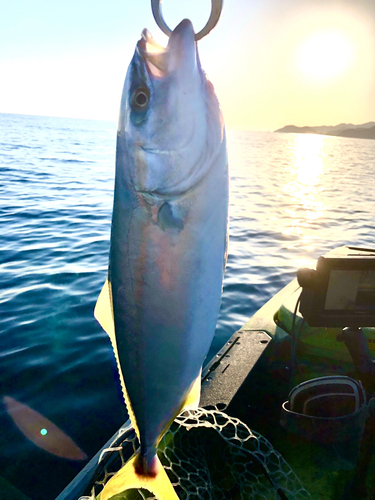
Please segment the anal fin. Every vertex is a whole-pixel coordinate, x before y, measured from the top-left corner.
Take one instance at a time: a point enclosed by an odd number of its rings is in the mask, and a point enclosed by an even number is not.
[[[191,386],[183,405],[183,407],[181,411],[186,410],[197,409],[199,406],[200,397],[201,393],[201,383],[202,369],[201,369],[197,378],[196,378]]]

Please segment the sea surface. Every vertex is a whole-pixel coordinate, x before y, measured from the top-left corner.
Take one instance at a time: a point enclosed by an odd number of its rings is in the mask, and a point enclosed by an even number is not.
[[[33,500],[52,500],[87,462],[54,456],[53,452],[62,435],[70,437],[69,448],[89,460],[126,419],[111,347],[107,336],[93,318],[93,308],[106,276],[108,257],[114,178],[116,124],[110,122],[0,114],[0,477],[12,484]],[[314,135],[263,133],[227,131],[231,175],[230,194],[230,247],[219,320],[208,360],[254,312],[293,278],[299,266],[313,266],[318,257],[335,247],[347,244],[368,247],[375,247],[375,141]],[[46,433],[49,420],[62,431]]]

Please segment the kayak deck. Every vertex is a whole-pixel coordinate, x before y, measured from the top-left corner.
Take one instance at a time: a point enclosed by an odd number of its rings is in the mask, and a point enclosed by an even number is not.
[[[331,329],[329,343],[323,337],[319,346],[319,338],[311,342],[311,338],[325,335],[326,329],[306,330],[305,338],[302,333],[297,345],[297,368],[291,380],[291,351],[290,318],[298,296],[298,283],[293,280],[261,308],[239,331],[235,332],[223,347],[205,367],[202,376],[202,386],[201,407],[218,407],[231,417],[238,418],[251,429],[264,436],[288,463],[312,498],[325,500],[372,499],[368,492],[375,491],[375,456],[372,451],[371,436],[375,436],[375,427],[371,429],[371,419],[367,424],[357,464],[345,459],[345,454],[333,446],[325,446],[290,433],[280,426],[281,404],[287,400],[290,389],[302,381],[327,375],[346,375],[357,379],[355,367],[342,345],[329,348],[340,329]],[[98,453],[72,483],[62,493],[57,500],[72,500],[84,494],[89,494],[88,486],[98,475]],[[124,452],[127,457],[133,451],[129,445]],[[374,328],[365,333],[371,338]],[[111,441],[116,444],[119,433]]]

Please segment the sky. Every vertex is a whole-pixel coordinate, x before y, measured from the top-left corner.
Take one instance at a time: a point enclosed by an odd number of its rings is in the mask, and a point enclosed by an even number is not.
[[[375,120],[375,0],[224,0],[222,15],[216,28],[197,44],[202,65],[215,88],[221,104],[227,128],[249,130],[274,130],[288,124],[301,126],[334,125],[342,122],[358,124]],[[159,43],[166,45],[168,39],[157,26],[152,16],[150,0],[63,0],[11,0],[0,0],[0,112],[96,119],[117,120],[123,81],[137,41],[143,28],[147,27]],[[163,16],[172,29],[184,18],[190,18],[197,32],[204,26],[209,16],[211,5],[210,0],[163,0]]]

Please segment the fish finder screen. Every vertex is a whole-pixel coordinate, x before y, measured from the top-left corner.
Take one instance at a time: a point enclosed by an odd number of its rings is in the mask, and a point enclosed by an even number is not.
[[[325,302],[325,309],[328,310],[375,310],[375,270],[330,270],[328,284]]]
[[[369,249],[345,246],[334,250],[323,256],[319,257],[316,269],[300,269],[297,274],[298,282],[302,289],[300,297],[300,312],[310,326],[335,327],[360,327],[375,326],[375,249]]]

